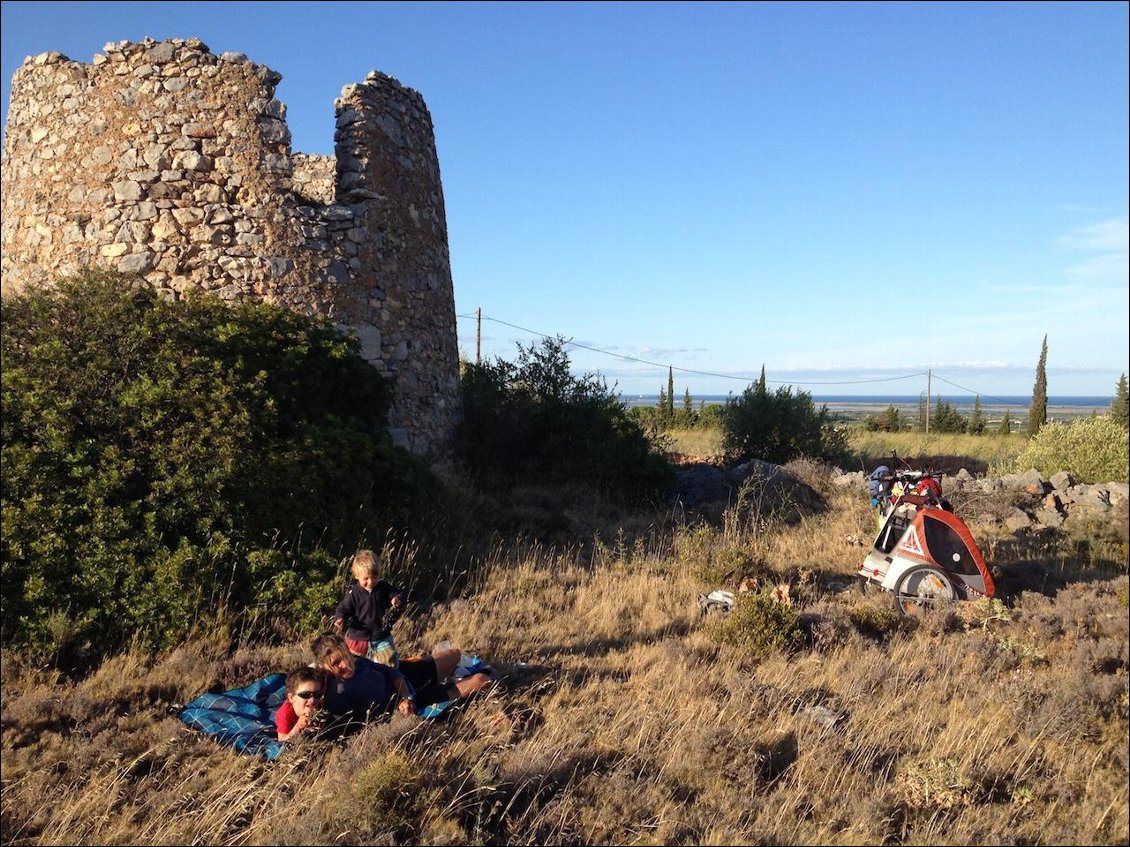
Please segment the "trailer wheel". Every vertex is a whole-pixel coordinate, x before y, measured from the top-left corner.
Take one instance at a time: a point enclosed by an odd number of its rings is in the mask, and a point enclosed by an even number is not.
[[[907,571],[899,580],[894,589],[894,602],[897,610],[904,615],[913,615],[935,608],[943,602],[954,602],[957,598],[957,593],[951,580],[942,570],[928,566],[919,566]]]
[[[855,577],[855,588],[858,593],[864,596],[871,596],[877,593],[878,585],[866,577]]]

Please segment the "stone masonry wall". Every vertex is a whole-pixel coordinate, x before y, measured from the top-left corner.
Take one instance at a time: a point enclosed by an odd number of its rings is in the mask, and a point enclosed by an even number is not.
[[[336,104],[336,157],[292,154],[285,106],[273,97],[281,75],[234,52],[216,56],[198,39],[158,41],[108,44],[89,66],[54,52],[28,58],[14,76],[1,171],[0,290],[6,296],[35,281],[47,281],[90,266],[140,275],[168,298],[199,288],[227,300],[250,299],[326,315],[358,335],[365,358],[396,383],[390,422],[396,441],[422,454],[442,452],[458,416],[458,355],[443,198],[430,114],[418,93],[375,71],[362,83],[346,86]]]

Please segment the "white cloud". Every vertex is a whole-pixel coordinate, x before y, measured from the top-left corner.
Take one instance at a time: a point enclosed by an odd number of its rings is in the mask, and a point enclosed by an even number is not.
[[[1130,216],[1123,215],[1086,227],[1081,228],[1060,238],[1057,243],[1069,249],[1126,254],[1130,243]]]
[[[1090,281],[1105,281],[1126,283],[1129,265],[1128,254],[1125,250],[1121,253],[1111,252],[1092,256],[1066,270],[1067,275],[1072,278]]]

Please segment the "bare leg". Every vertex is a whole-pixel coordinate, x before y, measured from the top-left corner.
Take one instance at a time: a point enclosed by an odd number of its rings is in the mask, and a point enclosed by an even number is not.
[[[455,685],[459,692],[460,698],[465,698],[470,696],[493,685],[494,681],[491,677],[484,673],[477,673],[455,682]]]
[[[437,675],[440,682],[452,675],[461,658],[461,653],[458,649],[450,648],[444,650],[440,650],[433,653],[432,657],[436,663]]]

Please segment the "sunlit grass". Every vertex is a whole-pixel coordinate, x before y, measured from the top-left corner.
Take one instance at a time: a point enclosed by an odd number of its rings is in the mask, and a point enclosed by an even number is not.
[[[849,447],[855,454],[867,458],[891,457],[895,455],[905,457],[940,456],[963,456],[979,460],[988,466],[1012,461],[1024,447],[1026,440],[1023,435],[976,435],[951,433],[929,434],[914,432],[870,432],[862,428],[853,428],[850,432]]]
[[[677,453],[689,457],[718,457],[722,455],[722,430],[717,427],[696,427],[666,430],[666,434],[670,440],[669,452]]]
[[[828,510],[790,526],[727,515],[716,525],[688,515],[632,542],[563,548],[499,543],[465,594],[442,605],[414,605],[396,627],[402,653],[425,652],[443,640],[483,654],[504,677],[498,689],[444,721],[429,722],[401,716],[371,727],[343,745],[300,744],[270,765],[220,747],[167,715],[167,706],[193,698],[215,680],[229,688],[307,659],[305,643],[232,645],[225,637],[196,641],[159,655],[133,651],[109,658],[92,675],[69,682],[6,653],[3,664],[3,810],[5,843],[424,844],[829,844],[1126,843],[1128,835],[1127,728],[1127,581],[1071,583],[1054,597],[1024,593],[1007,609],[942,610],[913,625],[897,617],[888,594],[862,595],[851,584],[870,514],[862,491],[830,492]],[[736,587],[740,574],[719,575],[703,564],[724,557],[747,563],[765,590],[785,586],[808,635],[796,652],[751,653],[715,637],[714,619],[699,616],[698,592]],[[1071,560],[1058,549],[1022,550],[1004,539],[994,547],[994,566],[1069,569]]]
[[[1017,457],[1026,444],[1025,436],[1014,434],[1010,436],[957,434],[947,433],[926,435],[918,432],[870,432],[859,426],[849,429],[848,450],[870,470],[870,460],[895,456],[907,457],[948,456],[966,457],[976,460],[984,466],[999,466],[1010,462]],[[723,432],[718,426],[667,430],[665,434],[669,440],[668,451],[690,457],[718,457],[722,456]]]

